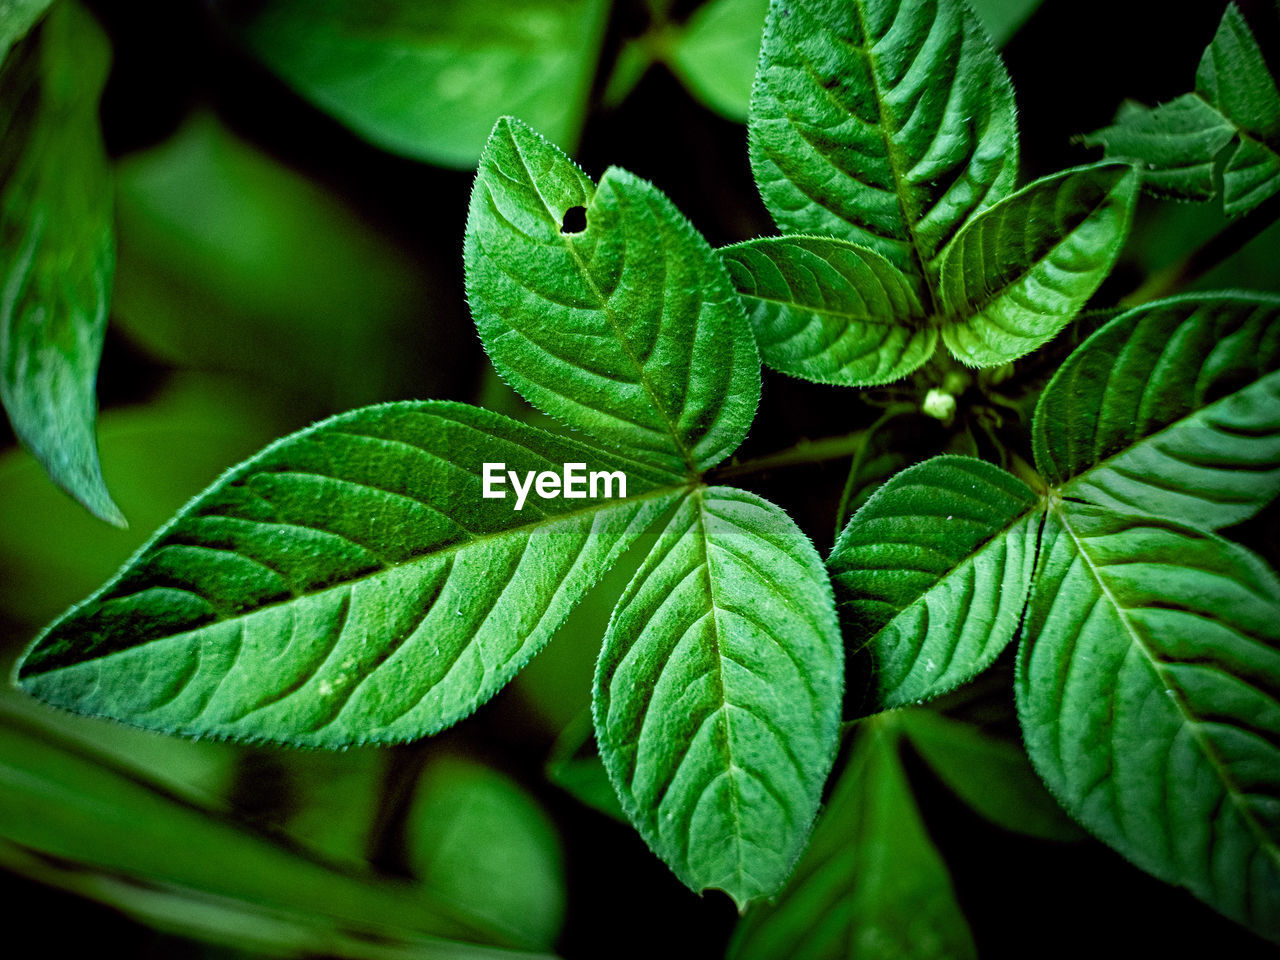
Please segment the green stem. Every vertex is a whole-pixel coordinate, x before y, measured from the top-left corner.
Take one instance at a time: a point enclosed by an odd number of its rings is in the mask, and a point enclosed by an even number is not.
[[[856,454],[864,441],[865,428],[842,436],[829,437],[816,440],[803,439],[793,446],[774,453],[740,462],[734,462],[710,471],[707,476],[709,483],[744,475],[759,473],[775,468],[811,464],[846,457]]]

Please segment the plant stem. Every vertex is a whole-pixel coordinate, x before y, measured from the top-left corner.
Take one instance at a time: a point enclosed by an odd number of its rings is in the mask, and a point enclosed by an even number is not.
[[[817,440],[803,439],[793,446],[774,453],[732,464],[710,471],[708,479],[721,480],[744,475],[762,472],[775,468],[816,463],[855,455],[865,441],[866,430],[862,429],[846,435],[822,438]]]
[[[1120,302],[1123,307],[1132,307],[1176,293],[1192,284],[1243,248],[1280,218],[1280,194],[1262,203],[1225,227],[1205,244],[1176,262],[1154,273],[1141,285]]]

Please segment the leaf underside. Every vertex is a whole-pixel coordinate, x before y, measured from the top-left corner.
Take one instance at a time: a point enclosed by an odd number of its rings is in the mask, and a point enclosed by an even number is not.
[[[110,175],[98,125],[98,102],[109,68],[110,45],[91,15],[76,4],[58,4],[43,24],[6,58],[0,78],[0,126],[7,150],[0,160],[0,375],[0,396],[15,433],[56,483],[100,518],[122,527],[125,520],[107,492],[101,473],[95,436],[97,374],[105,332],[115,256]]]
[[[744,439],[760,396],[759,356],[740,301],[718,256],[673,205],[650,184],[612,167],[596,186],[555,146],[524,125],[510,118],[499,121],[480,162],[467,225],[465,251],[468,296],[482,341],[497,371],[528,400],[545,412],[666,471],[695,474],[727,457]],[[579,232],[566,232],[566,212],[584,207],[587,227]]]
[[[599,575],[674,498],[673,480],[465,404],[427,402],[390,404],[345,414],[286,438],[227,474],[178,514],[105,588],[46,629],[21,663],[17,680],[26,691],[56,705],[168,732],[322,746],[408,740],[439,730],[468,714],[500,688],[546,640]],[[516,471],[559,471],[564,463],[585,462],[592,471],[626,470],[630,499],[530,499],[518,513],[512,499],[482,499],[481,465],[499,461]]]
[[[1007,74],[980,24],[961,0],[942,0],[928,4],[890,0],[774,0],[767,21],[749,122],[751,167],[766,206],[783,232],[835,236],[872,249],[912,276],[933,281],[939,255],[967,219],[1009,194],[1015,183],[1018,151],[1014,100]]]
[[[700,487],[686,495],[614,611],[597,667],[592,708],[601,755],[625,811],[651,848],[695,891],[713,887],[727,891],[740,906],[777,892],[804,848],[836,749],[843,657],[828,581],[812,545],[779,508],[743,490]]]
[[[1032,761],[1055,795],[1076,819],[1143,869],[1168,882],[1183,885],[1222,912],[1274,940],[1280,939],[1280,614],[1280,582],[1258,557],[1217,537],[1158,519],[1065,502],[1048,520],[1019,663],[1016,690],[1024,737]]]

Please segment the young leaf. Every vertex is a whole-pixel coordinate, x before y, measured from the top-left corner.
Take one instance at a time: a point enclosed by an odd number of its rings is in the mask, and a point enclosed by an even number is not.
[[[608,8],[607,0],[509,0],[501,4],[424,3],[405,0],[353,3],[348,0],[268,0],[248,24],[244,35],[251,49],[299,93],[375,145],[415,159],[465,169],[473,166],[497,117],[507,113],[523,115],[567,149],[575,148],[583,122]]]
[[[848,764],[834,786],[828,807],[819,821],[811,844],[776,904],[757,906],[739,922],[727,955],[730,960],[847,960],[869,958],[880,960],[970,960],[978,955],[944,863],[930,838],[901,763],[899,734],[883,719],[861,724]]]
[[[994,47],[1001,48],[1008,42],[1040,5],[1043,0],[968,0],[970,6],[990,36]]]
[[[747,119],[752,85],[759,56],[761,31],[768,7],[768,0],[712,0],[698,8],[671,41],[668,62],[683,84],[705,104],[728,118],[741,122]]]
[[[781,509],[751,494],[726,487],[699,488],[687,494],[616,608],[597,666],[592,709],[600,752],[624,810],[649,845],[693,891],[717,887],[729,893],[741,908],[780,889],[806,842],[837,744],[843,656],[829,583],[812,544]]]
[[[286,438],[228,473],[180,512],[108,585],[43,632],[18,668],[19,686],[52,704],[168,732],[328,746],[413,739],[448,726],[488,699],[536,652],[599,575],[674,498],[673,479],[465,404],[425,402],[388,404],[343,414]],[[482,497],[481,464],[499,461],[522,475],[584,461],[592,471],[626,471],[628,499],[610,499],[603,489],[579,500],[532,498],[517,512],[511,492],[503,500]]]
[[[1215,167],[1221,164],[1224,211],[1230,216],[1252,208],[1280,190],[1280,92],[1239,9],[1232,3],[1227,7],[1214,38],[1202,57],[1196,75],[1195,91],[1153,109],[1126,103],[1114,125],[1082,138],[1090,146],[1104,146],[1107,157],[1140,163],[1144,185],[1158,194],[1201,201],[1216,194]]]
[[[1157,518],[1116,514],[1102,508],[1063,502],[1049,515],[1019,663],[1016,690],[1025,741],[1035,767],[1073,817],[1144,870],[1168,882],[1184,886],[1222,912],[1274,940],[1280,940],[1280,748],[1280,582],[1258,557],[1217,537]]]
[[[1038,402],[1032,432],[1037,467],[1049,483],[1060,486],[1062,495],[1121,510],[1151,513],[1209,528],[1225,526],[1247,518],[1280,492],[1280,297],[1226,294],[1175,298],[1133,309],[1093,334],[1058,370]]]
[[[978,21],[961,0],[916,3],[899,0],[774,0],[767,21],[749,122],[751,163],[763,200],[782,231],[840,237],[872,249],[909,274],[932,280],[939,255],[968,217],[1008,195],[1015,183],[1018,151],[1014,98],[1008,76]]]
[[[950,316],[941,329],[943,340],[956,358],[974,367],[996,366],[1025,355],[1054,337],[1079,311],[1109,273],[1129,232],[1138,186],[1137,173],[1126,165],[1106,163],[1067,170],[1035,181],[967,223],[941,260],[941,296]]]
[[[114,261],[110,176],[98,126],[98,102],[111,59],[108,41],[90,14],[70,1],[54,8],[41,28],[6,60],[0,78],[0,125],[6,149],[0,161],[0,397],[16,435],[45,468],[53,480],[101,519],[120,526],[125,521],[103,483],[94,434],[96,377],[103,344]]]
[[[497,124],[482,158],[472,196],[465,241],[466,289],[481,339],[497,371],[536,407],[666,471],[697,473],[727,457],[741,443],[753,418],[760,393],[759,357],[741,303],[718,256],[667,199],[648,183],[614,167],[608,170],[597,187],[563,152],[521,122],[506,117]],[[585,213],[585,228],[571,222],[573,209]]]
[[[1030,489],[1010,474],[982,461],[944,455],[900,472],[876,492],[852,518],[837,542],[828,561],[850,654],[860,652],[870,676],[866,690],[850,690],[848,713],[860,715],[927,699],[950,690],[985,669],[1010,642],[1018,628],[1034,565],[1038,520],[1033,512],[1038,500]]]
[[[835,239],[795,236],[751,240],[720,250],[730,275],[744,302],[764,362],[776,370],[816,382],[858,386],[882,384],[901,378],[918,368],[933,354],[937,339],[937,328],[925,324],[924,309],[907,276],[874,251]]]

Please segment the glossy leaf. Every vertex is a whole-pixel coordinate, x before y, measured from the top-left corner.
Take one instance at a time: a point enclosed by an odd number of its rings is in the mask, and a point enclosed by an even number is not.
[[[366,408],[329,420],[280,441],[227,474],[177,515],[107,586],[47,629],[22,661],[17,679],[24,690],[59,706],[171,732],[328,746],[413,739],[449,726],[489,698],[536,652],[599,575],[674,497],[667,478],[643,472],[594,450],[466,405],[425,402]],[[584,461],[590,470],[626,472],[630,499],[532,497],[517,512],[510,490],[504,499],[482,498],[483,462],[501,462],[522,475]]]
[[[1029,610],[1016,687],[1024,737],[1033,763],[1052,791],[1075,818],[1149,874],[1186,887],[1220,911],[1274,940],[1280,939],[1280,699],[1280,582],[1258,557],[1215,536],[1155,518],[1120,514],[1087,505],[1064,503],[1050,515],[1044,532],[1043,555]]]
[[[695,489],[682,502],[617,606],[597,666],[592,710],[600,753],[626,813],[648,844],[693,891],[719,887],[731,895],[740,907],[778,892],[808,839],[837,743],[843,657],[829,583],[813,546],[781,509],[745,491],[719,487]]]
[[[909,709],[894,714],[912,746],[946,785],[975,812],[1003,828],[1034,837],[1053,840],[1076,840],[1084,834],[1065,814],[1033,770],[1020,741],[1004,739],[984,732],[973,725],[949,718],[931,710]]]
[[[244,35],[254,52],[303,96],[379,147],[413,158],[450,167],[472,168],[496,119],[503,114],[521,115],[566,149],[574,149],[581,129],[608,10],[607,0],[510,0],[501,4],[421,3],[403,0],[352,3],[348,0],[270,0],[255,14]]]
[[[889,960],[970,960],[978,955],[944,863],[931,840],[917,806],[900,757],[900,736],[886,718],[861,724],[848,764],[836,783],[813,838],[792,879],[775,904],[763,904],[750,911],[738,925],[727,955],[730,960]]]
[[[111,59],[108,41],[90,14],[74,3],[62,3],[52,12],[42,27],[7,59],[0,77],[0,125],[7,147],[0,163],[0,397],[16,435],[46,469],[52,479],[97,516],[119,526],[125,521],[104,485],[95,442],[96,380],[105,331],[114,265],[111,184],[98,122],[98,102]]]
[[[721,250],[730,275],[745,303],[763,361],[776,370],[816,382],[858,386],[883,384],[906,376],[931,357],[937,341],[937,329],[925,323],[924,310],[910,281],[889,262],[871,250],[835,239],[795,236],[751,240]]]
[[[1247,518],[1280,493],[1280,298],[1226,294],[1174,298],[1134,309],[1101,328],[1062,365],[1040,398],[1032,430],[1037,469],[1065,495],[1123,511],[1152,513],[1215,529]]]
[[[1025,355],[1054,337],[1081,309],[1109,273],[1129,232],[1138,186],[1137,173],[1123,164],[1104,164],[1070,169],[1034,182],[966,224],[942,260],[941,293],[950,315],[942,330],[943,341],[956,358],[972,366],[996,366]]]
[[[985,669],[1015,636],[1034,566],[1037,529],[1036,498],[1027,486],[1003,470],[977,460],[946,455],[902,471],[882,486],[850,520],[828,559],[850,656],[858,656],[868,677],[866,689],[849,691],[848,712],[865,714],[926,699],[950,690]]]
[[[761,29],[769,6],[769,0],[712,0],[699,7],[671,41],[667,61],[686,87],[706,105],[732,120],[745,121],[748,114],[752,85],[759,57]]]
[[[696,473],[727,457],[744,439],[759,399],[760,373],[756,347],[740,301],[718,256],[661,192],[627,172],[610,167],[597,187],[569,158],[524,124],[506,117],[496,127],[482,159],[472,195],[465,247],[468,298],[483,342],[497,371],[534,405],[553,416],[666,471]],[[565,218],[576,208],[585,213],[585,228]]]
[[[873,249],[902,270],[932,281],[940,254],[968,217],[1008,195],[1016,179],[1018,148],[1014,100],[1009,80],[981,25],[961,0],[940,0],[932,4],[885,0],[774,0],[768,17],[749,123],[751,164],[764,202],[783,232],[836,236]]]
[[[1106,156],[1140,163],[1144,182],[1155,193],[1187,199],[1208,199],[1218,192],[1216,168],[1220,166],[1224,210],[1229,215],[1246,212],[1280,190],[1280,93],[1249,27],[1234,2],[1228,6],[1210,46],[1205,50],[1196,73],[1195,91],[1153,109],[1127,103],[1118,116],[1115,124],[1085,137],[1086,144],[1105,147]]]

